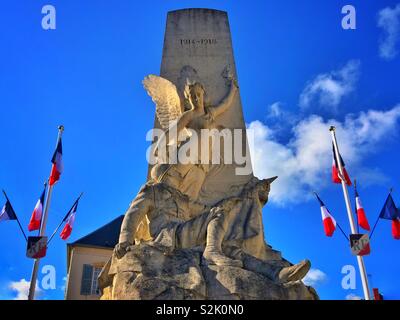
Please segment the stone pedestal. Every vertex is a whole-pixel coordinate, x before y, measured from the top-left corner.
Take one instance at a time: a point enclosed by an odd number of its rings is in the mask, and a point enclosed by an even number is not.
[[[201,250],[192,249],[188,250],[176,250],[172,253],[161,246],[143,244],[131,247],[127,254],[118,261],[114,256],[107,272],[110,282],[104,291],[102,299],[107,300],[228,300],[313,300],[318,299],[316,292],[310,287],[305,286],[301,281],[279,284],[260,273],[237,267],[209,265],[202,258]],[[105,287],[105,283],[100,283]]]

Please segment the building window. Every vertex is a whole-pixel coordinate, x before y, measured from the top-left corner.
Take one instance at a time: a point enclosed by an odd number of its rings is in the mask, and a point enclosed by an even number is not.
[[[91,294],[94,295],[100,295],[100,291],[98,287],[98,277],[101,272],[102,268],[96,267],[94,267],[93,270],[93,275],[91,289]]]
[[[88,264],[84,264],[83,267],[82,277],[81,284],[81,295],[100,295],[100,291],[98,287],[98,277],[102,269],[101,267],[96,267]]]

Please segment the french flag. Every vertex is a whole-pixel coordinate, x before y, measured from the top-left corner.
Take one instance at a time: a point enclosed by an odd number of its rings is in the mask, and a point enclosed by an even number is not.
[[[73,227],[75,220],[76,213],[80,196],[75,202],[71,209],[70,210],[65,217],[63,221],[67,222],[66,223],[63,229],[60,234],[61,239],[66,240],[69,238],[72,232]]]
[[[31,217],[28,227],[29,232],[30,231],[39,230],[41,225],[41,221],[44,207],[44,201],[46,188],[45,188],[42,193],[38,201],[37,202],[32,214]]]
[[[336,221],[329,211],[326,207],[322,200],[321,200],[317,194],[315,194],[320,204],[321,213],[323,222],[324,229],[326,236],[331,237],[336,229]]]
[[[342,179],[340,178],[338,161],[336,155],[335,150],[333,145],[333,153],[332,172],[332,182],[340,184],[342,181]],[[353,185],[349,176],[345,167],[345,164],[340,154],[339,153],[340,161],[343,171],[345,183],[349,186]]]
[[[365,230],[370,231],[370,227],[365,211],[363,207],[358,193],[356,188],[355,187],[356,206],[356,210],[358,221],[359,226],[361,227]]]
[[[0,212],[0,221],[13,220],[18,220],[15,212],[10,202],[7,197],[7,200],[5,204],[2,208]]]
[[[62,144],[61,137],[60,137],[57,143],[56,149],[54,153],[51,161],[52,163],[52,167],[50,176],[49,181],[50,186],[54,185],[59,179],[63,171],[62,149]]]
[[[391,193],[390,192],[382,209],[379,216],[380,219],[392,220],[392,235],[394,239],[399,240],[400,240],[400,211],[397,207],[392,197]]]
[[[400,218],[396,218],[392,220],[392,234],[394,239],[399,240],[400,240]]]

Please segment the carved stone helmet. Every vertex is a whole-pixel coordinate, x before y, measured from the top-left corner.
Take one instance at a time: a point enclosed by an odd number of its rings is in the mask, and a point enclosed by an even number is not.
[[[175,165],[167,164],[158,164],[152,167],[151,174],[152,183],[163,183],[175,189],[179,190],[182,183],[182,178],[176,170],[176,166]]]
[[[259,191],[259,200],[263,203],[265,204],[268,200],[268,195],[269,197],[271,183],[277,179],[278,178],[276,175],[275,177],[264,179],[262,180],[260,184],[262,187]]]
[[[167,172],[169,168],[170,165],[168,164],[157,164],[153,166],[151,170],[151,178],[156,182],[161,182],[161,181]]]

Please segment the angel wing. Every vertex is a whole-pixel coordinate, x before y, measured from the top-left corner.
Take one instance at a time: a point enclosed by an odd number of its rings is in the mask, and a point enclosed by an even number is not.
[[[180,96],[179,98],[176,86],[168,80],[158,76],[154,75],[150,75],[144,78],[143,83],[144,87],[156,105],[156,114],[160,124],[163,129],[168,129],[172,121],[177,120],[182,113]]]
[[[156,105],[156,114],[162,128],[166,130],[176,123],[182,114],[181,101],[175,85],[167,79],[154,75],[150,75],[144,78],[143,83],[144,87]],[[186,128],[179,133],[179,141],[184,141],[193,134]],[[172,137],[168,143],[168,145],[176,143],[175,139]]]

